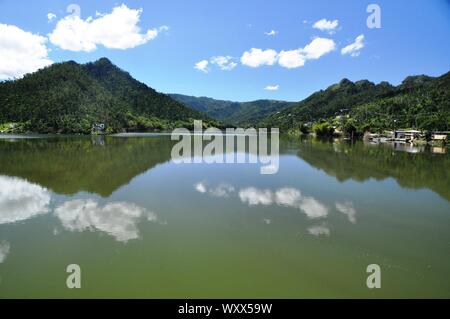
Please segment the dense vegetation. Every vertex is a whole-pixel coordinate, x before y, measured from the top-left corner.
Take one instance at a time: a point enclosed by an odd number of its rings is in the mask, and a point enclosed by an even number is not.
[[[284,132],[305,133],[313,131],[318,135],[332,135],[337,131],[350,136],[360,136],[366,131],[378,132],[400,128],[413,128],[431,131],[436,130],[450,130],[450,72],[440,77],[416,76],[407,77],[399,86],[393,86],[386,82],[375,84],[366,80],[355,82],[346,79],[314,94],[299,103],[270,100],[260,100],[243,103],[173,94],[169,95],[160,93],[135,79],[105,58],[82,66],[72,61],[56,64],[19,79],[0,83],[0,131],[56,133],[91,133],[94,123],[106,124],[105,132],[166,130],[177,127],[193,128],[193,119],[203,119],[205,127],[212,126],[221,127],[220,121],[228,125],[243,126],[278,127]]]
[[[278,127],[284,131],[304,131],[313,130],[319,135],[330,135],[336,128],[349,135],[359,135],[366,131],[380,132],[384,130],[400,128],[414,128],[426,130],[450,130],[450,72],[442,76],[436,78],[425,76],[412,76],[405,79],[397,88],[384,81],[376,85],[366,80],[359,81],[354,83],[346,79],[323,90],[315,93],[306,99],[282,111],[271,115],[258,124],[263,127]]]
[[[134,79],[127,73],[115,66],[105,57],[93,63],[81,65],[72,61],[53,65],[17,80],[0,83],[0,124],[7,128],[20,132],[24,131],[66,133],[91,133],[93,123],[105,123],[107,132],[132,131],[162,130],[177,127],[192,127],[194,119],[203,119],[207,125],[219,125],[216,121],[212,121],[204,114],[191,109],[176,101],[167,95],[159,93]]]
[[[171,94],[170,96],[176,100],[196,110],[203,112],[212,118],[216,119],[231,125],[242,127],[255,125],[269,115],[275,113],[295,104],[290,102],[271,100],[259,100],[248,102],[237,102],[218,100],[206,97],[196,97],[177,94]]]

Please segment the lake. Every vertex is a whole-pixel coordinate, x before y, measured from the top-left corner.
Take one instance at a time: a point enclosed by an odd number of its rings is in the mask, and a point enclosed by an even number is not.
[[[170,160],[173,143],[168,135],[159,134],[102,137],[43,137],[1,136],[0,141],[0,298],[216,298],[432,298],[450,298],[450,155],[447,149],[365,144],[340,140],[323,141],[310,138],[281,137],[279,171],[272,175],[260,175],[260,164],[176,164]],[[68,289],[66,266],[77,263],[81,268],[81,289]],[[375,263],[381,268],[381,289],[368,289],[366,267]]]

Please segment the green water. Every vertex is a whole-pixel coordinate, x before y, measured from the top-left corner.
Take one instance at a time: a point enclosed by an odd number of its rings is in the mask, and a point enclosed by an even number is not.
[[[175,164],[169,159],[173,143],[168,136],[150,135],[138,137],[116,137],[0,138],[0,298],[18,297],[85,298],[119,297],[132,298],[211,298],[215,297],[254,298],[363,298],[450,297],[450,155],[442,149],[415,149],[339,141],[281,138],[279,173],[272,175],[260,175],[260,164]],[[381,289],[367,289],[366,266],[377,263],[381,268]],[[68,289],[66,268],[70,263],[81,266],[81,289]]]

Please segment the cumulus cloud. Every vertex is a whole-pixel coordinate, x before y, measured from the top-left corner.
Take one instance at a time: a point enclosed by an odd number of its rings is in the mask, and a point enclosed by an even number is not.
[[[47,16],[48,22],[50,22],[57,17],[54,13],[48,13]]]
[[[309,228],[308,229],[308,233],[314,236],[329,236],[330,234],[330,229],[324,226],[313,226]]]
[[[268,91],[277,91],[279,89],[279,85],[269,85],[264,88],[264,89]]]
[[[131,203],[121,202],[110,203],[101,208],[98,203],[92,200],[73,200],[65,203],[56,208],[54,213],[60,220],[64,228],[70,231],[82,232],[87,230],[92,231],[99,231],[107,233],[118,241],[125,242],[139,237],[139,231],[136,225],[142,217],[146,217],[148,221],[156,221],[157,217],[154,213],[150,212],[143,208]]]
[[[234,59],[230,56],[214,56],[216,57],[212,57],[210,61],[211,63],[216,65],[222,70],[226,70],[228,71],[234,69],[237,65],[237,63],[232,60]]]
[[[39,185],[30,183],[25,180],[15,177],[0,176],[0,224],[13,223],[29,219],[37,215],[47,213],[50,211],[49,206],[51,197],[49,191]]]
[[[98,45],[111,49],[129,49],[144,44],[157,37],[158,33],[165,30],[167,26],[164,26],[159,29],[150,29],[143,33],[138,25],[143,9],[130,9],[124,4],[114,8],[110,14],[97,14],[95,19],[90,17],[85,20],[74,14],[65,17],[57,22],[55,29],[49,35],[50,42],[55,45],[65,50],[90,52],[96,50]]]
[[[361,34],[356,38],[354,42],[342,48],[341,53],[342,55],[346,55],[348,54],[353,57],[355,57],[359,56],[361,51],[364,46],[364,35]]]
[[[354,224],[356,223],[356,211],[353,206],[353,203],[349,202],[345,202],[341,203],[339,202],[335,204],[337,210],[343,214],[346,215],[349,221],[350,222]]]
[[[53,63],[48,57],[48,50],[46,46],[47,39],[45,37],[24,31],[16,26],[4,24],[0,24],[0,80],[3,80],[13,78],[19,78],[28,73],[34,72]]]
[[[241,59],[242,64],[255,68],[264,65],[274,65],[277,61],[280,66],[291,69],[301,67],[304,65],[307,60],[318,59],[324,55],[329,53],[336,49],[336,44],[332,39],[322,38],[315,38],[308,44],[304,48],[300,48],[291,50],[283,50],[278,53],[274,50],[270,49],[264,51],[260,49],[253,48],[249,51],[245,51]]]
[[[195,64],[194,68],[205,73],[208,73],[209,71],[208,67],[209,63],[209,61],[207,60],[201,60]]]
[[[333,51],[336,47],[335,43],[332,39],[322,38],[315,38],[307,45],[302,49],[302,53],[304,54],[306,59],[318,59],[324,55]]]
[[[306,58],[301,49],[295,49],[297,50],[282,51],[279,53],[278,58],[278,62],[280,66],[284,67],[289,69],[296,68],[303,66],[305,64]]]
[[[271,49],[264,50],[256,48],[253,48],[249,51],[245,51],[241,58],[241,63],[244,65],[255,68],[265,65],[272,65],[276,63],[277,59],[277,53],[275,50]]]
[[[10,246],[9,242],[5,241],[1,241],[0,244],[0,263],[3,263],[6,259],[6,258],[10,251]]]
[[[330,33],[334,33],[334,32],[338,26],[338,20],[332,20],[322,19],[314,23],[313,28],[323,31],[329,32]]]
[[[270,36],[274,36],[279,33],[278,32],[278,31],[272,29],[272,30],[268,32],[263,32],[266,34],[264,35]]]

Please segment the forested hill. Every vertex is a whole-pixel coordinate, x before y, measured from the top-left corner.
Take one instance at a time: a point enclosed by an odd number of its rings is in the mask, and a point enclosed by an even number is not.
[[[350,127],[354,130],[361,132],[365,130],[380,131],[385,129],[406,128],[415,128],[429,130],[450,130],[450,72],[438,77],[431,77],[423,75],[407,77],[399,86],[393,86],[386,82],[377,84],[364,80],[355,82],[345,79],[323,90],[316,92],[304,100],[280,112],[269,116],[258,124],[264,127],[278,127],[283,130],[298,129],[309,123],[327,122],[336,127],[340,125]]]
[[[180,102],[196,110],[203,112],[212,118],[222,121],[225,123],[237,126],[243,126],[254,125],[269,115],[285,109],[290,106],[294,105],[294,102],[289,102],[273,100],[264,100],[264,99],[248,102],[237,102],[222,100],[218,100],[206,97],[197,97],[178,94],[170,94],[171,97]]]
[[[203,119],[209,125],[218,125],[217,121],[212,121],[202,113],[191,109],[176,101],[169,96],[158,92],[133,78],[126,72],[113,65],[106,57],[95,62],[81,65],[72,61],[55,64],[17,80],[0,83],[0,124],[11,123],[20,131],[74,133],[90,133],[93,123],[102,123],[106,125],[108,132],[116,132],[126,130],[134,131],[138,130],[142,131],[156,129],[169,129],[173,127],[191,127],[194,119]]]

